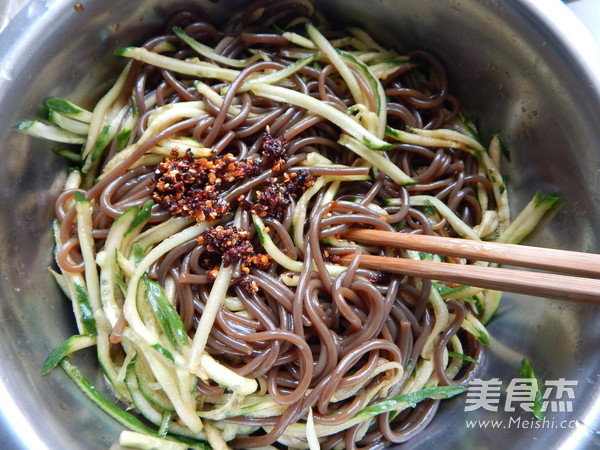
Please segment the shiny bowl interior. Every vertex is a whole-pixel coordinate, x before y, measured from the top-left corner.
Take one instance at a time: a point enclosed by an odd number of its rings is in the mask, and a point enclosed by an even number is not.
[[[182,1],[87,1],[79,12],[72,1],[31,1],[0,35],[0,318],[0,448],[29,448],[94,449],[111,447],[122,427],[93,406],[59,369],[42,378],[38,371],[49,352],[74,332],[70,308],[46,270],[52,261],[50,226],[55,198],[65,175],[61,161],[49,151],[51,144],[23,136],[9,127],[20,120],[32,117],[43,100],[49,96],[68,97],[90,107],[103,91],[124,62],[112,54],[118,47],[143,41],[170,12],[182,5]],[[511,163],[505,167],[515,210],[523,206],[536,190],[561,193],[565,204],[529,242],[538,245],[600,253],[600,65],[599,52],[566,7],[557,0],[447,0],[318,1],[332,21],[360,23],[383,42],[401,51],[417,48],[432,50],[448,68],[451,87],[468,112],[477,119],[484,138],[499,130],[511,153]],[[521,357],[530,358],[543,379],[578,380],[572,411],[547,414],[557,424],[566,419],[573,428],[542,428],[468,429],[464,421],[475,419],[510,420],[523,412],[491,411],[465,412],[465,395],[444,403],[427,431],[408,443],[406,448],[587,448],[600,444],[600,361],[595,355],[600,336],[599,307],[507,294],[501,311],[490,327],[494,339],[479,373],[481,379],[499,378],[506,385],[518,375]],[[196,1],[197,7],[218,21],[243,2]],[[91,355],[82,355],[80,363],[90,375],[96,373]],[[99,388],[103,386],[99,374],[93,380]]]

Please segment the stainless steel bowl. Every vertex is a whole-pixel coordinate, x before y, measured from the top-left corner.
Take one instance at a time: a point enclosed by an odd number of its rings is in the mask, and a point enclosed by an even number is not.
[[[31,117],[47,96],[68,97],[89,105],[104,89],[122,61],[111,53],[118,47],[140,41],[182,1],[85,1],[81,13],[71,0],[31,0],[0,36],[0,294],[0,448],[105,449],[115,442],[121,427],[92,405],[59,369],[42,378],[39,370],[47,354],[73,332],[69,307],[46,270],[51,261],[51,238],[49,230],[54,200],[64,176],[61,163],[49,150],[50,144],[25,137],[9,128],[19,120]],[[597,48],[565,6],[557,0],[373,0],[318,1],[332,20],[362,22],[374,35],[400,50],[426,48],[438,55],[449,69],[452,88],[467,110],[478,118],[484,137],[498,130],[511,150],[512,162],[507,168],[512,201],[522,207],[535,190],[559,191],[566,202],[552,220],[529,242],[539,245],[600,253],[600,61]],[[600,334],[598,307],[507,294],[502,311],[490,327],[495,340],[480,371],[480,379],[499,378],[505,387],[517,376],[520,358],[529,357],[545,380],[577,380],[571,411],[547,413],[551,425],[533,429],[513,424],[524,413],[505,411],[503,396],[497,412],[481,409],[465,413],[465,395],[444,403],[439,414],[427,431],[405,446],[409,448],[587,448],[600,445],[600,359],[596,358]],[[196,1],[197,6],[216,18],[227,16],[240,2]],[[467,427],[466,419],[504,420],[504,428]],[[84,355],[82,365],[93,370],[93,360]]]

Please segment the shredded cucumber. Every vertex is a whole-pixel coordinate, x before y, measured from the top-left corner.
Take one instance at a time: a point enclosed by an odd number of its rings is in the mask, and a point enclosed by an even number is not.
[[[121,433],[119,439],[119,444],[124,447],[129,447],[144,450],[186,450],[189,448],[205,448],[204,444],[197,447],[191,447],[186,443],[168,440],[162,438],[151,436],[142,433],[125,430]]]
[[[133,415],[121,409],[110,401],[97,389],[92,384],[66,356],[60,363],[62,368],[88,398],[89,398],[100,408],[120,423],[129,429],[148,436],[157,436],[156,431],[146,425]],[[206,449],[205,445],[202,441],[186,438],[182,436],[171,436],[163,438],[167,441],[180,442],[186,445],[190,448]]]
[[[434,387],[425,388],[421,390],[393,397],[366,408],[362,410],[357,414],[356,418],[363,419],[369,417],[373,417],[382,413],[413,407],[418,403],[427,399],[445,399],[453,397],[467,391],[467,386],[438,386]]]
[[[210,78],[228,81],[233,81],[240,72],[232,69],[226,69],[209,63],[193,62],[184,61],[155,53],[139,47],[125,47],[116,52],[117,55],[137,60],[182,74],[195,76],[201,78]]]
[[[114,327],[118,320],[121,313],[121,305],[117,303],[117,299],[115,293],[115,285],[118,274],[117,254],[125,234],[135,219],[139,211],[139,207],[132,207],[115,220],[108,234],[103,252],[97,255],[96,259],[100,270],[100,292],[102,305],[107,318],[111,326]]]
[[[532,199],[504,232],[499,237],[497,241],[509,243],[520,243],[525,237],[531,233],[546,214],[558,206],[562,200],[555,194],[545,196],[538,190]]]
[[[187,333],[179,315],[175,309],[167,299],[164,290],[160,284],[144,276],[143,279],[146,291],[146,297],[162,329],[168,340],[177,350],[181,351],[181,346],[188,346],[189,344]]]
[[[68,116],[62,114],[55,111],[50,111],[49,118],[50,122],[63,129],[79,135],[87,135],[89,128],[89,124],[73,119]]]
[[[143,340],[160,354],[168,359],[171,359],[179,365],[185,365],[178,355],[173,355],[161,345],[158,338],[146,325],[140,316],[137,305],[137,299],[138,285],[144,274],[151,264],[168,251],[196,237],[202,233],[206,227],[206,224],[199,224],[194,226],[187,228],[161,242],[162,243],[151,250],[137,266],[128,283],[127,295],[124,302],[123,311],[124,315],[127,320],[129,325]]]
[[[325,56],[336,69],[344,81],[356,103],[365,103],[364,96],[356,79],[353,74],[343,60],[343,59],[337,52],[335,48],[317,29],[314,25],[308,23],[306,26],[306,30],[308,35],[315,45]]]
[[[306,109],[312,113],[319,115],[330,121],[368,147],[375,150],[387,150],[393,148],[394,146],[382,140],[367,130],[348,115],[333,107],[315,98],[294,90],[278,86],[274,86],[262,83],[253,83],[250,89],[256,95],[285,103],[289,103]]]
[[[45,101],[44,104],[49,111],[57,113],[66,116],[84,123],[88,123],[89,124],[92,118],[92,113],[69,101],[70,100],[55,98],[50,98]]]
[[[382,153],[373,151],[365,145],[348,135],[342,134],[338,142],[348,148],[378,169],[383,172],[399,185],[406,185],[415,184],[414,180],[401,170],[398,166],[394,164]]]
[[[258,83],[269,84],[275,84],[291,76],[299,71],[304,67],[315,61],[317,54],[315,53],[299,60],[294,63],[289,65],[283,69],[253,78],[245,82],[237,92],[245,92],[251,89],[253,85]]]
[[[204,104],[201,102],[184,102],[186,103],[168,104],[154,110],[148,118],[147,128],[135,144],[129,146],[118,153],[109,161],[106,164],[103,169],[103,174],[109,173],[130,156],[144,143],[153,138],[168,126],[180,120],[201,115],[204,111]]]
[[[192,345],[189,366],[191,371],[198,374],[201,366],[201,359],[204,353],[204,349],[211,329],[219,309],[224,301],[230,284],[233,271],[233,266],[226,267],[222,263],[218,273],[214,281],[203,313],[200,320]]]
[[[371,72],[370,67],[360,61],[351,54],[337,49],[337,51],[344,61],[350,68],[354,69],[355,73],[361,74],[365,81],[371,88],[371,92],[375,100],[375,107],[374,111],[377,115],[377,121],[373,130],[369,130],[382,140],[384,138],[387,120],[386,96],[382,85],[378,78]]]
[[[162,412],[174,412],[175,410],[172,404],[168,398],[164,393],[160,384],[156,381],[147,365],[142,361],[142,357],[135,357],[127,366],[126,377],[132,376],[129,369],[133,372],[140,392],[148,403]],[[133,380],[130,380],[129,384],[133,384]],[[133,400],[135,403],[135,398]]]
[[[308,204],[310,201],[327,182],[327,180],[323,177],[319,177],[311,187],[305,191],[296,204],[296,208],[294,211],[292,220],[293,234],[292,236],[297,247],[300,248],[304,248],[304,229],[307,212]],[[259,229],[262,231],[264,226]],[[293,270],[299,272],[302,270]],[[273,249],[273,253],[276,254],[276,253]]]
[[[63,344],[52,351],[46,360],[41,370],[41,375],[46,375],[60,363],[67,356],[81,349],[95,345],[96,341],[95,336],[85,335],[75,335],[67,339]]]
[[[254,393],[258,387],[258,382],[254,379],[243,377],[219,363],[215,359],[205,352],[201,355],[199,366],[206,375],[217,383],[230,389],[237,394],[244,396]]]
[[[258,53],[247,59],[242,60],[225,57],[216,52],[208,46],[199,42],[186,34],[181,28],[176,26],[177,27],[173,27],[173,33],[198,53],[208,59],[231,67],[242,68],[262,58],[262,55]]]
[[[110,138],[116,134],[119,117],[116,115],[124,115],[127,105],[125,102],[118,100],[120,92],[127,78],[131,65],[128,63],[121,73],[115,84],[111,88],[96,105],[92,113],[89,130],[83,151],[84,164],[82,168],[83,173],[87,173],[91,171],[95,161],[97,161],[101,154],[108,144]]]
[[[70,144],[82,144],[86,141],[85,136],[51,125],[35,120],[25,120],[27,121],[22,121],[15,125],[16,129],[26,134],[36,137],[58,142]]]
[[[531,402],[531,409],[532,413],[537,420],[540,421],[544,420],[545,416],[544,407],[543,388],[544,384],[534,369],[533,364],[526,358],[522,359],[520,371],[520,377],[531,380],[534,396],[533,402]]]

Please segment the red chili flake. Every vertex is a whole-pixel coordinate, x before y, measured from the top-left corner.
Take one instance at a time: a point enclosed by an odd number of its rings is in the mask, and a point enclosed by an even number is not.
[[[254,253],[254,249],[250,241],[250,235],[248,231],[242,230],[232,226],[225,227],[221,226],[207,229],[197,240],[199,244],[206,246],[206,252],[220,255],[225,266],[228,266]]]
[[[329,254],[327,251],[326,255],[324,251],[324,260],[330,262],[334,264],[340,264],[342,263],[342,259],[340,255],[336,254]]]
[[[285,173],[283,177],[283,181],[292,195],[299,196],[303,193],[309,188],[313,186],[315,182],[315,178],[311,175],[309,171],[305,170],[300,170],[298,171],[289,173]]]
[[[255,267],[262,270],[266,270],[270,267],[271,263],[271,259],[269,255],[261,253],[256,253],[251,256],[247,257],[244,263],[246,267],[250,266],[251,267]]]
[[[284,167],[287,160],[287,152],[285,148],[286,143],[287,143],[284,137],[276,138],[269,131],[263,132],[263,141],[262,145],[263,151],[263,155],[267,158],[273,159],[273,172],[280,172]]]
[[[264,270],[268,269],[271,263],[270,257],[266,254],[256,253],[250,239],[250,233],[233,226],[219,226],[207,229],[197,239],[198,245],[205,245],[206,251],[206,256],[203,261],[203,266],[209,270],[209,265],[216,266],[222,262],[225,267],[242,260],[242,271],[249,273],[243,268],[255,267]]]
[[[155,184],[153,192],[153,199],[164,206],[173,214],[196,218],[198,221],[213,220],[224,217],[231,210],[231,205],[220,197],[221,192],[230,184],[248,177],[257,175],[260,171],[260,161],[252,159],[246,160],[239,160],[232,154],[217,156],[211,159],[203,158],[196,159],[189,148],[181,159],[167,158],[157,166],[154,174]]]
[[[271,184],[263,191],[256,191],[256,200],[249,210],[260,217],[264,217],[268,216],[280,221],[283,217],[283,215],[291,203],[292,198],[283,185],[275,182]]]
[[[245,201],[239,205],[249,210],[260,217],[271,217],[277,220],[282,220],[283,216],[293,199],[298,198],[307,189],[314,184],[315,180],[313,176],[306,170],[289,173],[284,173],[281,182],[276,178],[271,178],[267,187],[263,190],[256,190],[256,201],[250,205],[248,201],[244,200]]]
[[[255,280],[250,281],[250,279],[246,278],[242,278],[240,281],[240,286],[246,290],[248,292],[253,294],[257,294],[259,291],[259,287]]]

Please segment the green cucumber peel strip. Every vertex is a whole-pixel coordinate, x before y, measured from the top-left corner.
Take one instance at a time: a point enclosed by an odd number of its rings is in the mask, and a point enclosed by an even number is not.
[[[463,114],[459,114],[458,118],[456,120],[457,124],[464,130],[466,134],[483,146],[483,143],[479,135],[478,128],[475,123],[474,119],[464,116]]]
[[[161,327],[167,338],[176,349],[180,351],[181,345],[188,346],[189,342],[187,333],[179,315],[175,309],[168,300],[162,286],[158,283],[145,276],[142,278],[146,289],[146,296],[157,318]]]
[[[483,314],[484,307],[477,296],[478,293],[482,292],[482,289],[466,285],[461,285],[454,288],[438,282],[433,281],[432,285],[443,299],[447,299],[449,298],[462,300],[462,301],[474,304],[479,315]]]
[[[479,160],[485,150],[480,144],[469,136],[449,129],[426,130],[407,126],[405,131],[394,128],[386,125],[385,130],[385,135],[403,143],[419,145],[427,147],[437,147],[452,148],[467,152]]]
[[[151,211],[154,201],[149,199],[139,210],[136,216],[125,233],[125,237],[126,236],[133,232],[137,229],[141,227],[150,219],[151,215]]]
[[[127,291],[127,284],[120,274],[116,273],[114,274],[115,282],[121,291],[124,294],[124,296]]]
[[[166,410],[163,414],[162,420],[158,430],[158,435],[162,438],[168,435],[168,430],[169,424],[172,418],[172,413]]]
[[[67,374],[83,392],[89,398],[100,408],[123,425],[130,429],[144,433],[154,435],[155,431],[144,424],[134,416],[120,409],[109,401],[106,397],[97,390],[92,384],[81,372],[77,366],[72,363],[67,356],[60,363],[63,369]]]
[[[540,378],[536,373],[531,362],[527,358],[523,358],[521,362],[520,373],[521,378],[531,379],[535,384],[535,397],[532,403],[532,413],[537,420],[544,420],[545,414],[542,410],[543,406],[542,389],[543,384]]]
[[[129,103],[131,110],[132,115],[133,117],[137,117],[139,114],[139,110],[138,110],[136,102],[134,97],[133,94],[130,98]]]
[[[49,111],[52,111],[75,118],[83,122],[89,122],[91,119],[92,113],[84,109],[65,99],[55,98],[50,98],[45,101],[44,104]]]
[[[162,405],[158,404],[153,401],[149,400],[142,390],[140,384],[140,379],[136,371],[136,365],[137,357],[134,357],[126,366],[125,378],[124,381],[132,401],[133,405],[140,413],[144,417],[150,422],[156,425],[159,423],[156,416],[161,415],[165,411]],[[156,411],[157,408],[160,411]]]
[[[478,310],[483,309],[482,313],[480,313],[480,320],[482,324],[487,325],[494,317],[498,311],[501,303],[502,294],[498,291],[488,291],[487,295],[484,298],[484,302],[483,306],[480,301],[477,305]]]
[[[112,129],[110,124],[106,124],[102,129],[96,141],[95,141],[91,155],[91,161],[94,162],[99,158],[111,139],[111,131]]]
[[[470,288],[470,286],[465,285],[461,285],[457,287],[452,287],[442,283],[433,281],[432,284],[433,286],[438,292],[442,297],[462,292]]]
[[[142,261],[145,255],[144,254],[144,249],[139,243],[135,243],[132,247],[132,250],[134,258],[134,262],[137,264],[141,261]]]
[[[438,386],[434,387],[429,387],[413,392],[392,397],[363,409],[354,417],[357,419],[365,420],[386,412],[390,412],[408,407],[413,407],[421,401],[429,399],[447,399],[463,393],[467,390],[467,386]]]
[[[98,332],[97,331],[96,323],[91,305],[85,287],[77,282],[73,282],[73,286],[80,315],[80,321],[82,325],[82,333],[86,335],[97,336]]]
[[[452,358],[455,358],[463,360],[478,365],[479,361],[467,355],[459,353],[452,351],[448,351],[448,356]]]
[[[77,202],[82,202],[89,203],[90,201],[84,194],[78,191],[75,191],[73,194],[74,197]]]
[[[160,344],[156,343],[151,345],[152,348],[158,353],[165,358],[171,363],[174,364],[174,358],[172,353],[167,349],[163,346]]]
[[[473,325],[473,329],[475,330],[477,334],[476,337],[481,343],[485,345],[489,345],[490,343],[489,337],[488,334],[475,325]]]
[[[81,153],[62,148],[53,148],[52,151],[53,152],[57,155],[70,161],[74,163],[79,164],[82,162]]]
[[[117,151],[123,150],[128,144],[132,131],[131,129],[122,129],[117,135]]]
[[[81,172],[88,173],[92,176],[95,172],[100,156],[110,141],[114,136],[128,108],[127,103],[120,95],[131,69],[131,62],[126,65],[113,85],[96,104],[93,111],[82,155],[84,160]]]
[[[101,409],[119,423],[129,429],[144,434],[155,437],[160,437],[156,431],[146,425],[133,415],[119,408],[108,400],[103,394],[99,392],[91,382],[81,372],[77,366],[72,363],[67,356],[61,360],[60,364],[67,375],[71,378],[81,391]],[[182,436],[166,436],[165,440],[183,443],[194,449],[207,449],[206,445],[202,442],[194,439],[190,439]]]
[[[89,335],[74,335],[69,338],[58,347],[51,352],[44,363],[41,371],[41,375],[44,376],[54,369],[62,360],[70,354],[75,352],[75,351],[95,345],[96,341],[95,336]]]
[[[477,312],[477,314],[480,318],[484,313],[485,311],[485,307],[476,295],[473,296],[460,298],[462,301],[474,304]]]

